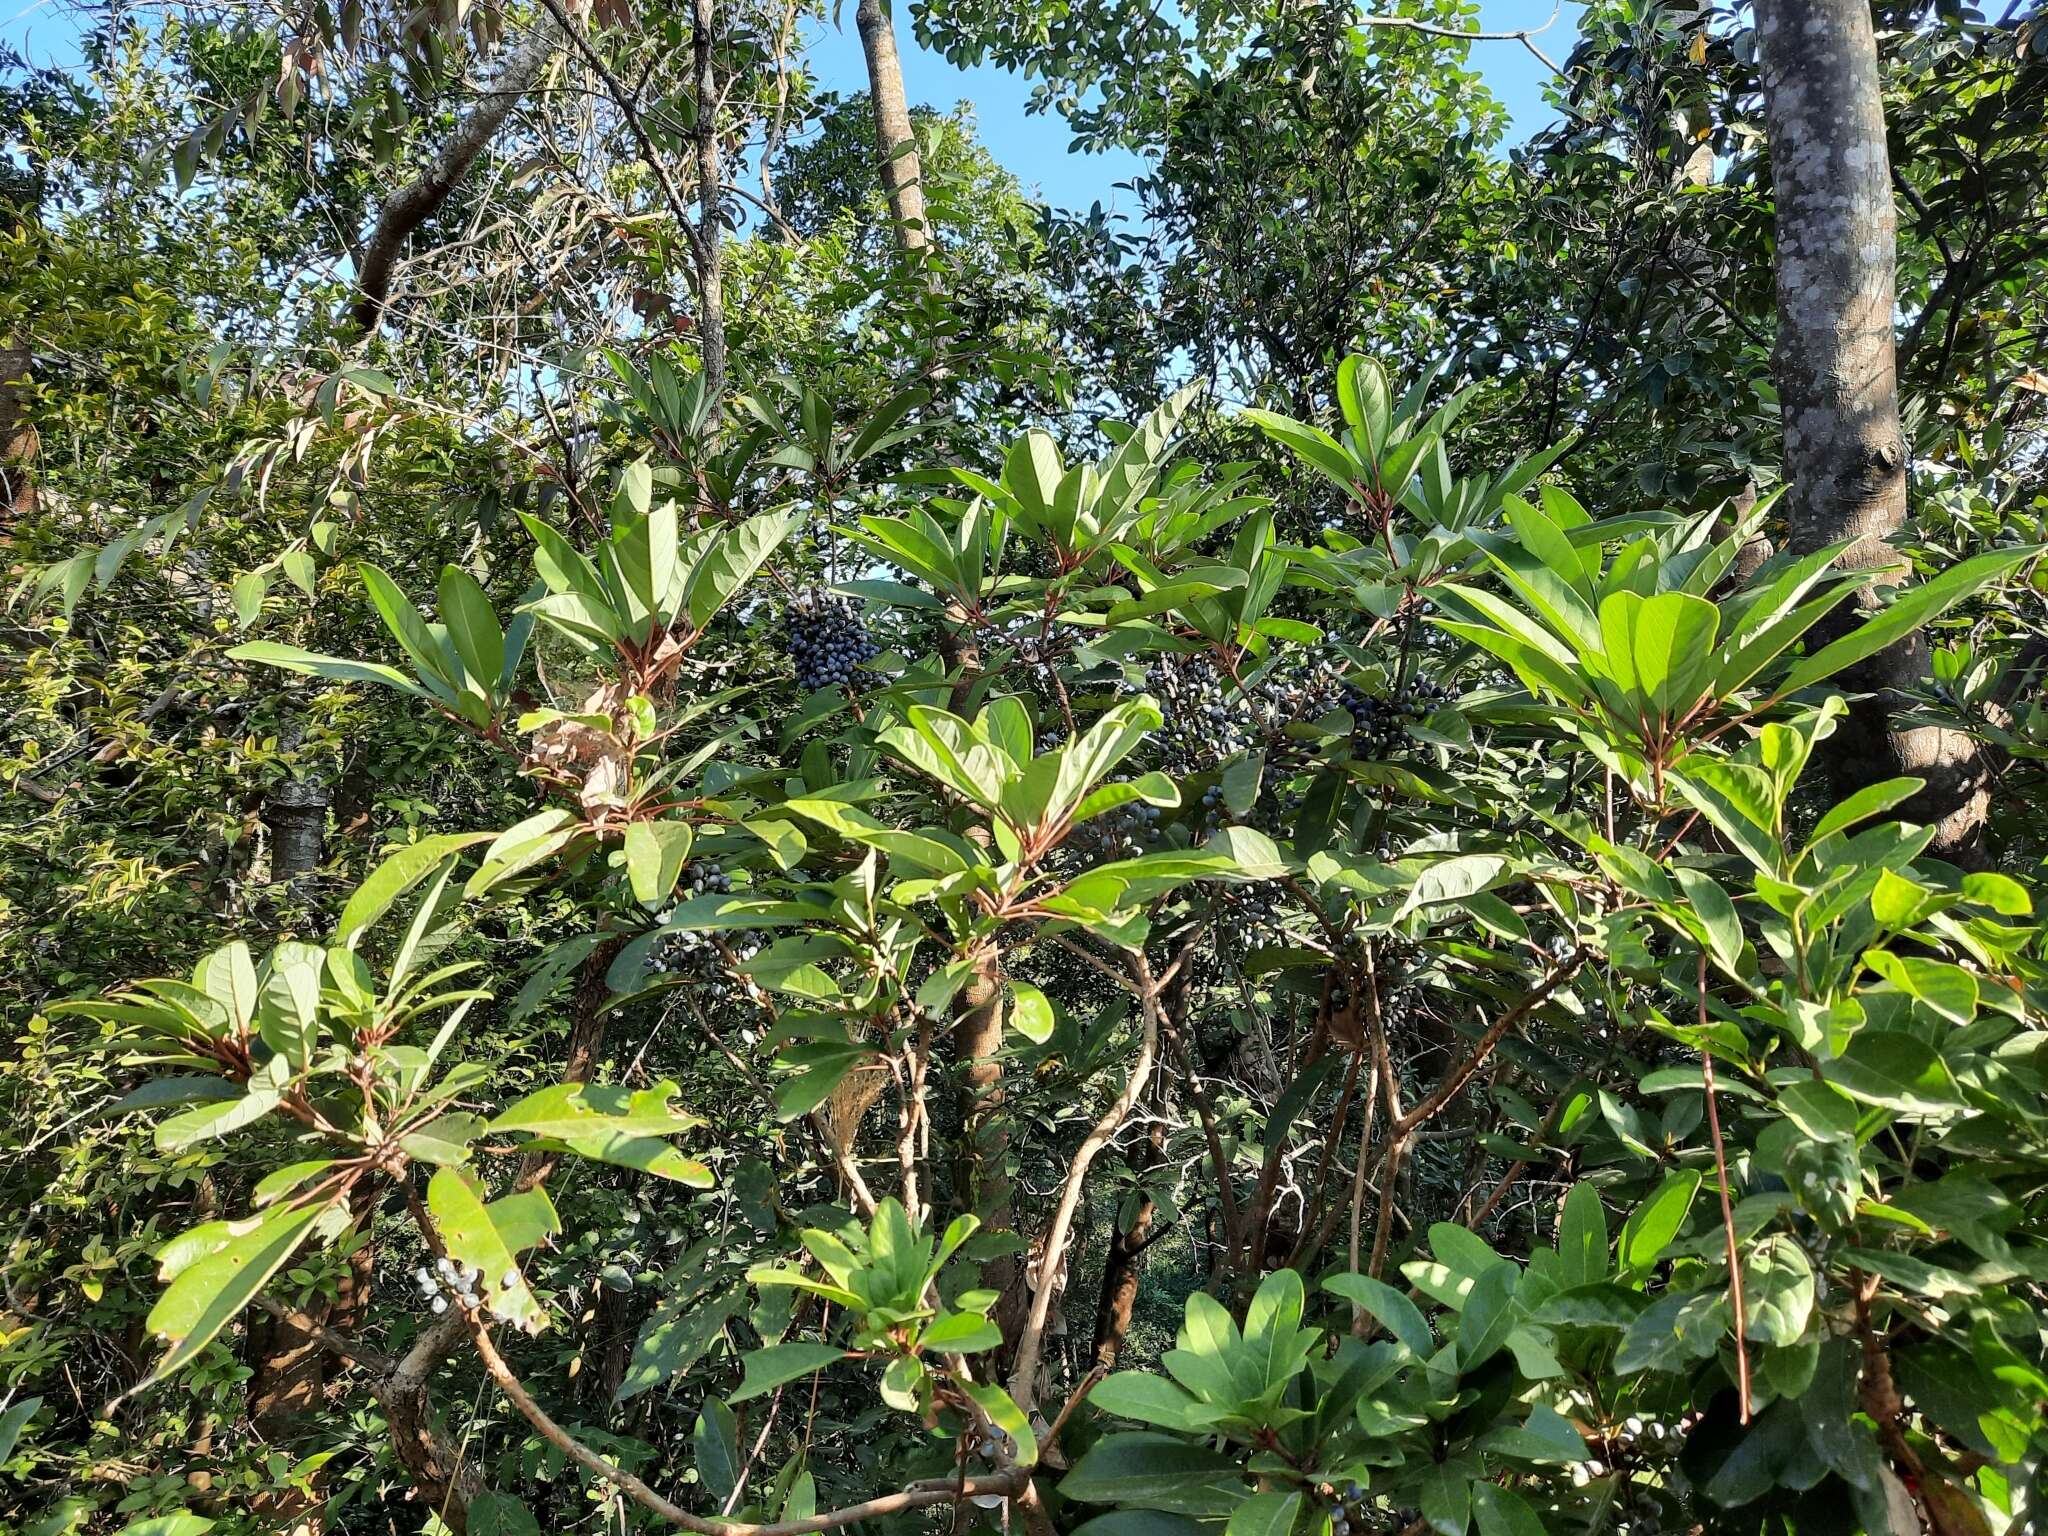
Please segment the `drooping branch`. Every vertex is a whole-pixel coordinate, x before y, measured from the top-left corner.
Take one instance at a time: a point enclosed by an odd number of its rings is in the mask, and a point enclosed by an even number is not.
[[[713,48],[714,15],[711,0],[693,0],[692,76],[696,107],[693,141],[696,161],[698,213],[693,222],[689,201],[648,131],[636,93],[619,78],[561,0],[541,1],[602,85],[642,157],[681,236],[690,249],[697,290],[696,326],[707,410],[707,433],[715,441],[722,427],[727,358],[722,280],[722,200],[725,192],[718,145],[716,81]]]
[[[1398,1080],[1387,1050],[1375,976],[1368,967],[1366,996],[1370,1045],[1390,1119],[1389,1136],[1382,1154],[1379,1205],[1374,1243],[1366,1272],[1377,1278],[1384,1264],[1391,1233],[1395,1184],[1410,1143],[1418,1131],[1462,1091],[1502,1040],[1583,966],[1589,954],[1584,946],[1574,947],[1555,963],[1540,982],[1495,1020],[1461,1060],[1449,1067],[1433,1090],[1406,1112],[1400,1102]]]
[[[441,208],[548,65],[562,41],[551,26],[536,27],[511,55],[422,173],[383,202],[375,229],[357,259],[357,295],[350,314],[357,328],[366,334],[374,329],[383,315],[397,258],[407,239]]]

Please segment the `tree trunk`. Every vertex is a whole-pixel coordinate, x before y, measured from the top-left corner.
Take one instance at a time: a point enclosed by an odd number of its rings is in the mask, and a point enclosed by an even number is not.
[[[1164,1160],[1165,1120],[1156,1099],[1164,1078],[1156,1079],[1151,1109],[1155,1117],[1147,1135],[1131,1147],[1125,1159],[1138,1184],[1134,1213],[1128,1225],[1116,1224],[1112,1233],[1097,1304],[1092,1350],[1093,1365],[1105,1371],[1113,1368],[1128,1333],[1140,1284],[1143,1254],[1153,1239],[1156,1204],[1144,1188],[1144,1180]]]
[[[723,185],[718,134],[719,100],[714,63],[715,21],[713,0],[693,0],[693,89],[697,105],[694,132],[700,237],[695,246],[699,308],[697,323],[708,437],[714,446],[722,434],[727,368],[727,347],[722,282]]]
[[[867,65],[880,175],[890,209],[897,245],[905,254],[925,249],[929,242],[920,158],[908,110],[892,21],[879,0],[859,0],[856,21]]]
[[[33,469],[38,450],[38,435],[28,416],[26,401],[31,383],[32,355],[25,339],[9,336],[0,339],[0,536],[11,534],[35,509]]]
[[[453,1310],[424,1330],[397,1369],[373,1383],[373,1392],[384,1412],[395,1457],[408,1474],[415,1497],[423,1507],[433,1510],[456,1536],[465,1536],[469,1504],[482,1488],[481,1467],[442,1430],[433,1409],[429,1389],[430,1378],[467,1332],[462,1318]]]
[[[1778,329],[1774,366],[1784,428],[1790,545],[1797,554],[1848,540],[1841,566],[1870,578],[1869,600],[1907,574],[1888,540],[1906,521],[1907,455],[1897,400],[1894,330],[1896,227],[1874,33],[1867,0],[1758,0],[1755,4],[1775,197]],[[1868,660],[1841,680],[1848,690],[1872,693],[1823,750],[1840,787],[1901,774],[1923,778],[1927,787],[1904,814],[1940,826],[1935,848],[1949,857],[1972,858],[1988,808],[1986,774],[1971,740],[1957,731],[1899,728],[1892,722],[1893,691],[1920,683],[1927,671],[1926,644],[1918,634]]]

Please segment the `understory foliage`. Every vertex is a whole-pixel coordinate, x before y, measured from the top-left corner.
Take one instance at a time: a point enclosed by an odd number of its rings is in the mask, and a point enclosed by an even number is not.
[[[604,182],[616,306],[586,271],[550,317],[468,309],[557,251],[564,101],[536,107],[503,199],[481,296],[416,291],[406,340],[335,340],[327,315],[347,293],[238,233],[254,186],[352,207],[405,132],[408,82],[373,70],[330,146],[351,175],[310,177],[271,118],[124,185],[127,129],[205,131],[145,57],[168,46],[213,81],[274,89],[275,59],[227,27],[108,42],[109,116],[44,82],[21,97],[25,139],[91,189],[20,218],[0,322],[38,340],[39,508],[13,528],[0,939],[15,1058],[1,1074],[0,1530],[63,1533],[662,1531],[779,1536],[850,1527],[1134,1536],[2026,1532],[2048,1517],[2048,958],[2035,768],[2048,746],[2036,684],[2048,513],[2025,412],[1987,423],[1943,393],[1896,586],[1836,569],[1846,546],[1757,552],[1774,500],[1700,491],[1768,457],[1741,324],[1712,320],[1727,390],[1696,454],[1665,412],[1711,370],[1590,349],[1628,381],[1573,403],[1545,304],[1486,336],[1421,302],[1422,268],[1464,259],[1466,300],[1532,280],[1500,250],[1454,252],[1429,208],[1390,253],[1338,218],[1263,245],[1227,150],[1295,51],[1333,61],[1328,94],[1288,91],[1288,184],[1314,184],[1387,87],[1419,93],[1441,38],[1240,16],[1154,100],[1055,30],[984,26],[983,49],[1039,67],[1096,136],[1167,141],[1169,268],[1134,277],[1105,226],[1034,216],[956,117],[927,116],[935,248],[902,257],[870,192],[864,123],[787,79],[766,7],[727,18],[728,100],[802,227],[732,231],[733,389],[708,394],[638,148]],[[1995,750],[1993,834],[1966,858],[1914,818],[1921,781],[1827,769],[1861,662],[1920,633],[1934,646],[1927,692],[1891,703]],[[1426,139],[1396,176],[1474,220],[1535,164],[1487,159],[1495,105],[1444,98],[1386,130]],[[1600,6],[1575,63],[1590,96],[1623,92],[1632,49],[1682,77],[1744,69],[1725,41]],[[1368,321],[1357,290],[1255,323],[1339,247],[1407,292]],[[1916,144],[1941,138],[1931,42],[1898,69]],[[1194,315],[1213,234],[1245,250],[1224,317]],[[1591,209],[1594,152],[1557,135],[1549,172]],[[1615,246],[1704,215],[1659,204],[1612,214]],[[293,868],[283,829],[313,790],[316,858]],[[1118,315],[1074,350],[1063,288]],[[1977,95],[1988,137],[2011,106],[2002,55]],[[1987,314],[1984,368],[2007,371],[2018,342]],[[951,4],[919,18],[936,38],[977,23]],[[1342,185],[1346,216],[1406,194]]]

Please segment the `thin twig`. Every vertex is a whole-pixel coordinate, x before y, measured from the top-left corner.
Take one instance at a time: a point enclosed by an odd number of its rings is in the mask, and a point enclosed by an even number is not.
[[[805,1518],[767,1523],[704,1518],[674,1504],[638,1477],[590,1449],[555,1422],[527,1391],[491,1341],[487,1327],[471,1308],[463,1311],[486,1371],[517,1410],[541,1436],[584,1469],[612,1484],[649,1511],[700,1536],[800,1536],[979,1495],[1017,1496],[1031,1478],[1028,1469],[1014,1468],[983,1476],[915,1482],[897,1492]]]
[[[1750,1369],[1746,1350],[1746,1311],[1737,1238],[1723,1142],[1718,1116],[1713,1059],[1703,1034],[1708,1024],[1706,993],[1706,956],[1703,949],[1698,958],[1698,1022],[1703,1035],[1700,1044],[1705,1100],[1719,1188],[1733,1312],[1738,1379],[1740,1423],[1747,1425],[1751,1415]]]
[[[1550,18],[1540,27],[1507,31],[1466,31],[1408,17],[1366,16],[1355,18],[1355,23],[1360,26],[1409,31],[1433,36],[1466,41],[1511,41],[1519,43],[1556,75],[1566,79],[1566,73],[1532,41],[1555,24],[1561,9],[1560,5],[1554,5]]]

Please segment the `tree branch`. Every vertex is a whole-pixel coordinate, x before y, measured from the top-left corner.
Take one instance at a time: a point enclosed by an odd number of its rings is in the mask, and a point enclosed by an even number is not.
[[[537,1433],[584,1469],[614,1485],[647,1510],[699,1536],[802,1536],[885,1516],[987,1494],[1016,1497],[1030,1484],[1029,1469],[1015,1468],[984,1476],[914,1482],[897,1492],[805,1518],[764,1524],[701,1517],[674,1504],[639,1478],[598,1454],[559,1426],[531,1396],[497,1350],[481,1317],[465,1306],[463,1316],[488,1374]]]
[[[366,334],[374,330],[383,314],[398,254],[408,237],[439,210],[552,59],[559,41],[550,28],[536,28],[510,57],[494,81],[482,91],[475,106],[457,126],[426,170],[383,202],[375,229],[357,260],[357,297],[350,312],[353,323]],[[565,30],[573,30],[554,0],[544,0]]]
[[[300,1310],[289,1307],[265,1294],[258,1294],[254,1304],[261,1310],[349,1361],[380,1376],[392,1376],[399,1370],[401,1363],[398,1359],[388,1356],[310,1318]]]
[[[1043,1241],[1028,1320],[1018,1344],[1009,1386],[1010,1395],[1028,1416],[1035,1400],[1035,1382],[1057,1275],[1089,1166],[1119,1128],[1135,1104],[1154,1063],[1163,1015],[1157,983],[1141,948],[1130,952],[1130,966],[1142,1007],[1143,1023],[1139,1055],[1124,1089],[1085,1138],[1070,1164],[1062,1194]]]
[[[1550,18],[1541,27],[1504,31],[1464,31],[1408,17],[1366,16],[1354,18],[1358,26],[1408,31],[1439,37],[1468,41],[1511,41],[1519,43],[1556,75],[1564,79],[1567,73],[1538,47],[1532,39],[1550,28],[1557,20],[1562,5],[1554,5]]]

